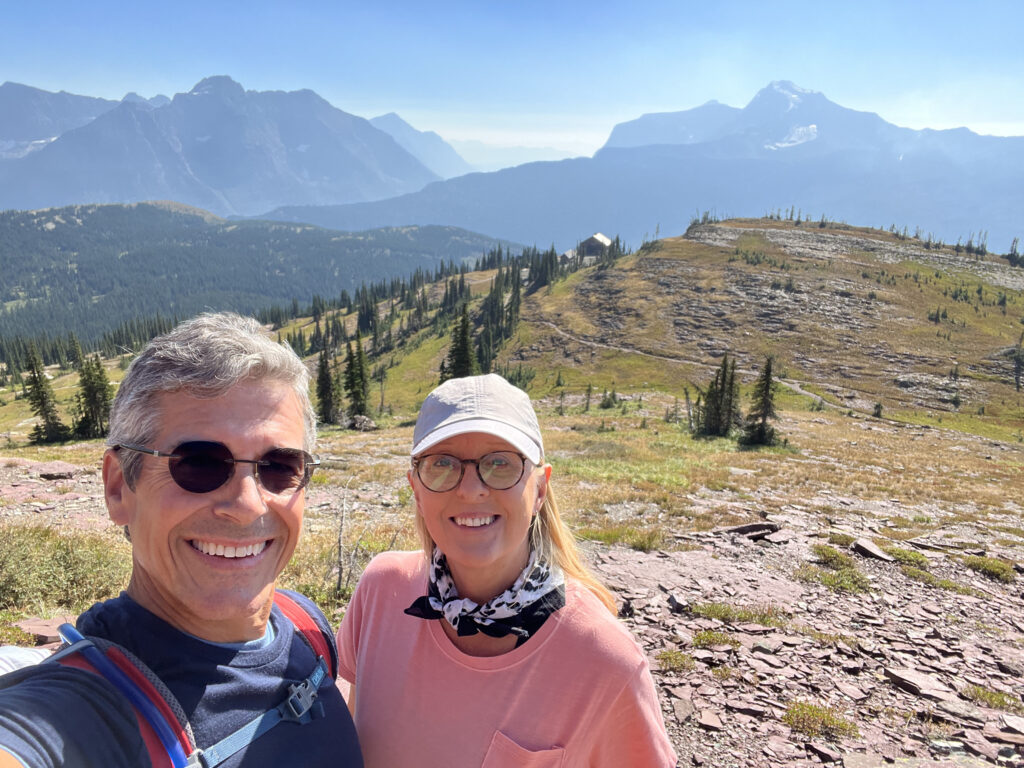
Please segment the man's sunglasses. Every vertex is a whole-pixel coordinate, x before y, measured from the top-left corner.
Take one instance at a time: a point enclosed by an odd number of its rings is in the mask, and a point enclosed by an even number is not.
[[[113,448],[128,450],[167,459],[171,477],[180,488],[192,493],[207,493],[215,490],[229,481],[233,474],[235,463],[252,463],[255,477],[265,490],[276,495],[293,494],[305,487],[315,469],[320,463],[319,459],[302,450],[285,448],[274,448],[257,459],[236,459],[226,446],[218,442],[200,441],[189,441],[181,444],[169,453],[131,444],[117,444]]]

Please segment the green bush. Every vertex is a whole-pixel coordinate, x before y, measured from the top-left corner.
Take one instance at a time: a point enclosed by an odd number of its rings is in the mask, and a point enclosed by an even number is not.
[[[855,569],[856,565],[853,558],[828,545],[820,544],[811,544],[811,551],[824,566],[832,570]]]
[[[662,548],[665,544],[665,537],[664,532],[657,528],[641,528],[624,524],[600,526],[578,529],[577,534],[580,539],[599,541],[608,544],[622,543],[638,551],[647,552]]]
[[[656,658],[662,670],[676,672],[687,671],[693,668],[695,663],[691,656],[678,650],[664,650],[657,654]]]
[[[1018,698],[1009,694],[988,689],[971,683],[963,691],[963,695],[968,699],[974,702],[990,708],[1024,715],[1024,706]]]
[[[1016,578],[1015,570],[1011,564],[996,558],[979,556],[969,556],[964,559],[964,564],[969,568],[993,580],[1011,584]]]
[[[983,595],[979,591],[956,583],[949,579],[940,579],[929,572],[912,566],[904,565],[900,569],[907,577],[933,587],[961,594],[980,597]]]
[[[703,630],[695,633],[692,644],[696,648],[710,648],[715,646],[726,645],[736,648],[740,646],[740,642],[725,632],[710,630]]]
[[[798,701],[790,704],[782,719],[792,730],[813,738],[820,736],[832,740],[847,736],[854,737],[860,736],[855,724],[844,718],[832,708],[803,701]]]
[[[894,560],[900,564],[923,570],[928,570],[929,566],[929,561],[927,557],[915,550],[910,550],[893,546],[883,546],[882,550],[894,558]]]
[[[92,532],[59,533],[44,526],[5,526],[0,529],[0,608],[26,612],[42,611],[48,608],[80,612],[96,601],[117,595],[127,584],[131,568],[130,547],[127,542]]]
[[[836,532],[831,532],[828,537],[828,542],[831,544],[842,547],[848,547],[855,541],[855,537],[848,534]]]
[[[870,591],[871,586],[870,581],[864,574],[854,568],[845,568],[837,570],[828,570],[809,564],[804,564],[795,571],[794,576],[795,580],[811,583],[819,583],[836,592],[847,592],[856,593]]]
[[[786,626],[786,615],[782,610],[771,605],[735,606],[724,603],[696,603],[688,608],[691,614],[705,618],[711,618],[727,623],[753,622],[767,626]]]

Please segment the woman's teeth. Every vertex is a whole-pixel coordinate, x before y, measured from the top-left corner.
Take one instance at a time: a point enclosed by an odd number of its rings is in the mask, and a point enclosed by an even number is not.
[[[468,527],[478,527],[488,525],[495,520],[495,516],[488,516],[486,517],[458,518],[454,520],[457,525]]]
[[[267,542],[265,541],[244,546],[228,546],[195,540],[191,540],[192,547],[205,554],[229,558],[241,558],[260,554],[265,549]]]

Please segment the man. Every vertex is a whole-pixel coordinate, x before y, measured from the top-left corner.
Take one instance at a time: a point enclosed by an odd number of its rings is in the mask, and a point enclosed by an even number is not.
[[[290,349],[268,340],[255,321],[228,314],[204,314],[153,340],[131,365],[114,401],[102,472],[109,517],[124,528],[132,544],[132,575],[126,592],[81,614],[76,626],[83,636],[113,642],[138,657],[178,701],[204,757],[190,763],[205,766],[363,766],[354,727],[331,673],[323,674],[315,647],[336,659],[326,619],[306,598],[275,595],[275,583],[298,543],[304,508],[304,488],[314,467],[315,417],[308,398],[308,371]],[[0,678],[0,767],[170,765],[152,734],[118,685],[73,660],[96,652],[89,648],[58,663],[49,661]],[[289,604],[309,626],[301,633],[281,609]]]

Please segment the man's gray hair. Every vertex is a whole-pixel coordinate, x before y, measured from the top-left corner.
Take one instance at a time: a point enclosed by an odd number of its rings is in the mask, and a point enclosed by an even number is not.
[[[289,385],[298,398],[304,421],[304,450],[313,453],[316,439],[316,417],[308,394],[309,372],[290,346],[276,343],[269,338],[256,320],[228,312],[202,314],[182,323],[166,334],[154,338],[130,365],[112,404],[107,445],[126,443],[149,446],[159,432],[160,413],[157,400],[162,393],[183,392],[195,398],[215,398],[245,379],[279,382]],[[120,459],[129,488],[134,488],[141,466],[142,454],[121,450]]]

